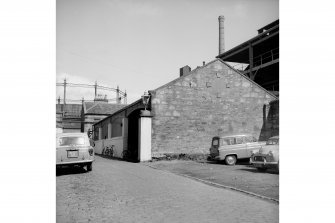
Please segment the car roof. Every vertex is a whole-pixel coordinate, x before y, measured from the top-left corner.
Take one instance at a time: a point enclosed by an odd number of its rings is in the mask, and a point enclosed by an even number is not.
[[[74,136],[87,136],[87,134],[85,133],[59,133],[55,136],[59,137]]]
[[[279,139],[279,136],[272,136],[274,137],[270,137],[269,139]]]
[[[252,134],[235,134],[233,135],[229,135],[221,136],[217,136],[215,137],[224,138],[233,137],[248,136],[252,136]]]

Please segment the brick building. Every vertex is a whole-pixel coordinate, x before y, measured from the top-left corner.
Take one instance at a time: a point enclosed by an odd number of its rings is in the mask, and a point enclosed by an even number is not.
[[[271,103],[278,98],[220,59],[215,60],[191,71],[187,67],[180,70],[180,77],[150,92],[151,98],[148,108],[151,112],[151,117],[141,116],[141,112],[144,108],[141,99],[127,106],[98,122],[94,126],[96,145],[96,152],[100,153],[105,146],[113,146],[115,150],[115,156],[122,157],[122,151],[127,150],[131,151],[134,160],[142,160],[140,156],[143,135],[149,133],[150,156],[154,157],[169,153],[208,153],[212,136],[240,133],[251,133],[262,141],[278,133],[278,127],[273,119],[277,117],[274,113],[269,117],[270,111],[274,112],[278,111],[271,108]],[[144,132],[142,123],[149,123],[150,127]],[[118,135],[113,138],[113,131],[118,131]],[[146,119],[150,119],[150,122],[142,122]]]

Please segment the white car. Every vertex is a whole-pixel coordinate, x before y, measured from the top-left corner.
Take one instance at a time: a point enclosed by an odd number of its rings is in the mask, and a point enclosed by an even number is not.
[[[259,150],[259,152],[252,154],[251,158],[250,159],[250,163],[260,171],[265,171],[266,169],[273,168],[277,169],[279,172],[279,136],[276,136],[269,138],[265,146],[261,146],[263,147]]]
[[[240,135],[219,136],[213,137],[211,146],[210,151],[210,157],[212,160],[223,161],[228,165],[235,165],[237,159],[241,159],[250,158],[253,151],[258,151],[265,142],[259,142],[255,137],[250,134],[238,134]]]
[[[56,167],[64,166],[68,166],[72,167],[76,165],[78,166],[85,167],[87,171],[92,171],[92,164],[94,160],[94,142],[91,142],[86,133],[61,133],[56,135]]]

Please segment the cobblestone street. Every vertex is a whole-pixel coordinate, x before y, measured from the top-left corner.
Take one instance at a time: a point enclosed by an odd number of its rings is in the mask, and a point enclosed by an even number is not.
[[[279,216],[279,205],[274,203],[237,192],[210,186],[175,174],[154,169],[139,163],[132,163],[107,159],[97,156],[93,166],[93,171],[88,173],[80,169],[62,169],[57,171],[57,222],[174,222],[278,222]]]

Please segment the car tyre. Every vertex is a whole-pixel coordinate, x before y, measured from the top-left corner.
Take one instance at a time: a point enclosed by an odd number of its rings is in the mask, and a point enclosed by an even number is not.
[[[90,163],[86,165],[87,171],[87,172],[92,171],[92,163]]]
[[[226,165],[230,165],[231,166],[236,164],[237,159],[235,155],[229,155],[225,157],[225,161]]]
[[[268,169],[265,167],[257,167],[257,170],[260,172],[264,172]]]

